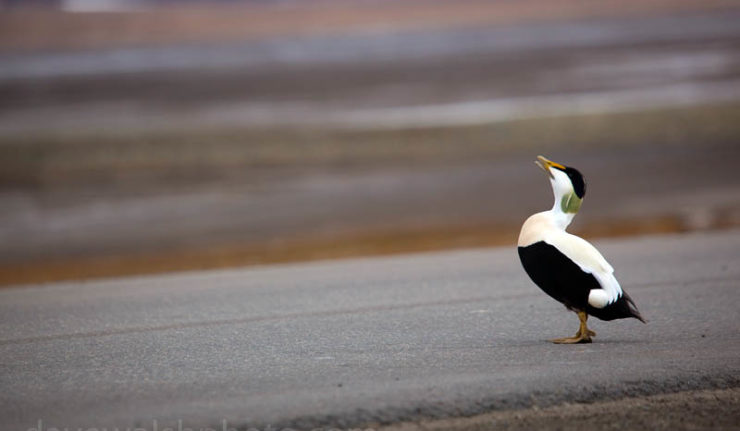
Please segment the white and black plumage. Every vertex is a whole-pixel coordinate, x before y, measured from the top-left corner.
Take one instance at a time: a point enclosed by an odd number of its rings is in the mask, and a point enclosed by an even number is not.
[[[596,248],[584,239],[565,231],[579,209],[585,194],[586,186],[582,175],[576,169],[558,164],[538,155],[536,164],[548,174],[556,202],[551,210],[538,213],[529,217],[522,227],[518,242],[518,251],[523,267],[532,280],[547,294],[562,303],[569,309],[579,313],[580,327],[576,336],[551,340],[556,343],[587,343],[595,333],[586,327],[588,314],[603,320],[610,320],[633,317],[645,322],[632,300],[622,288],[613,274],[614,270]]]

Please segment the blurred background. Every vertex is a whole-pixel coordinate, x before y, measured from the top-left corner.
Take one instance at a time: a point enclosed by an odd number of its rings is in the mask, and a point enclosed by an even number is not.
[[[515,245],[520,225],[528,215],[552,206],[548,181],[532,162],[538,153],[582,170],[588,183],[588,197],[570,230],[590,238],[730,228],[740,226],[740,2],[703,0],[500,0],[494,1],[274,0],[232,1],[117,0],[0,0],[0,285],[491,245]]]

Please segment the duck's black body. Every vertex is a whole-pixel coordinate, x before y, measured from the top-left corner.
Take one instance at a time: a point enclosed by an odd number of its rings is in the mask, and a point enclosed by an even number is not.
[[[634,306],[630,297],[623,291],[619,299],[603,308],[596,308],[588,305],[588,297],[591,289],[601,289],[601,285],[593,275],[584,271],[575,263],[555,247],[543,241],[540,241],[524,247],[518,247],[518,251],[523,267],[534,283],[550,296],[560,302],[573,311],[584,311],[588,314],[606,321],[617,319],[633,317],[643,320]]]

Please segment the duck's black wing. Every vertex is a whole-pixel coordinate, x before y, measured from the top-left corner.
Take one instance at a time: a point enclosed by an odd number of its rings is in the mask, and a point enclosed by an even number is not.
[[[584,271],[574,262],[554,246],[542,241],[518,248],[520,259],[525,270],[532,280],[546,293],[570,309],[578,311],[584,311],[593,316],[603,320],[612,320],[622,318],[634,317],[644,321],[632,300],[625,292],[614,302],[601,309],[592,307],[588,303],[589,292],[593,289],[601,289],[602,287],[593,275]]]

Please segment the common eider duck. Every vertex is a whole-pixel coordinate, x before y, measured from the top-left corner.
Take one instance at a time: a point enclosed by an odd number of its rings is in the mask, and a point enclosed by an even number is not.
[[[645,322],[630,296],[623,290],[614,275],[614,269],[594,246],[585,240],[565,231],[580,208],[586,191],[586,184],[581,173],[577,170],[538,156],[535,162],[549,177],[555,200],[552,209],[532,215],[523,224],[518,241],[518,252],[524,269],[534,283],[550,296],[578,314],[580,326],[575,336],[555,339],[550,341],[561,344],[590,343],[596,334],[586,326],[588,315],[607,321],[625,318],[635,318]]]

